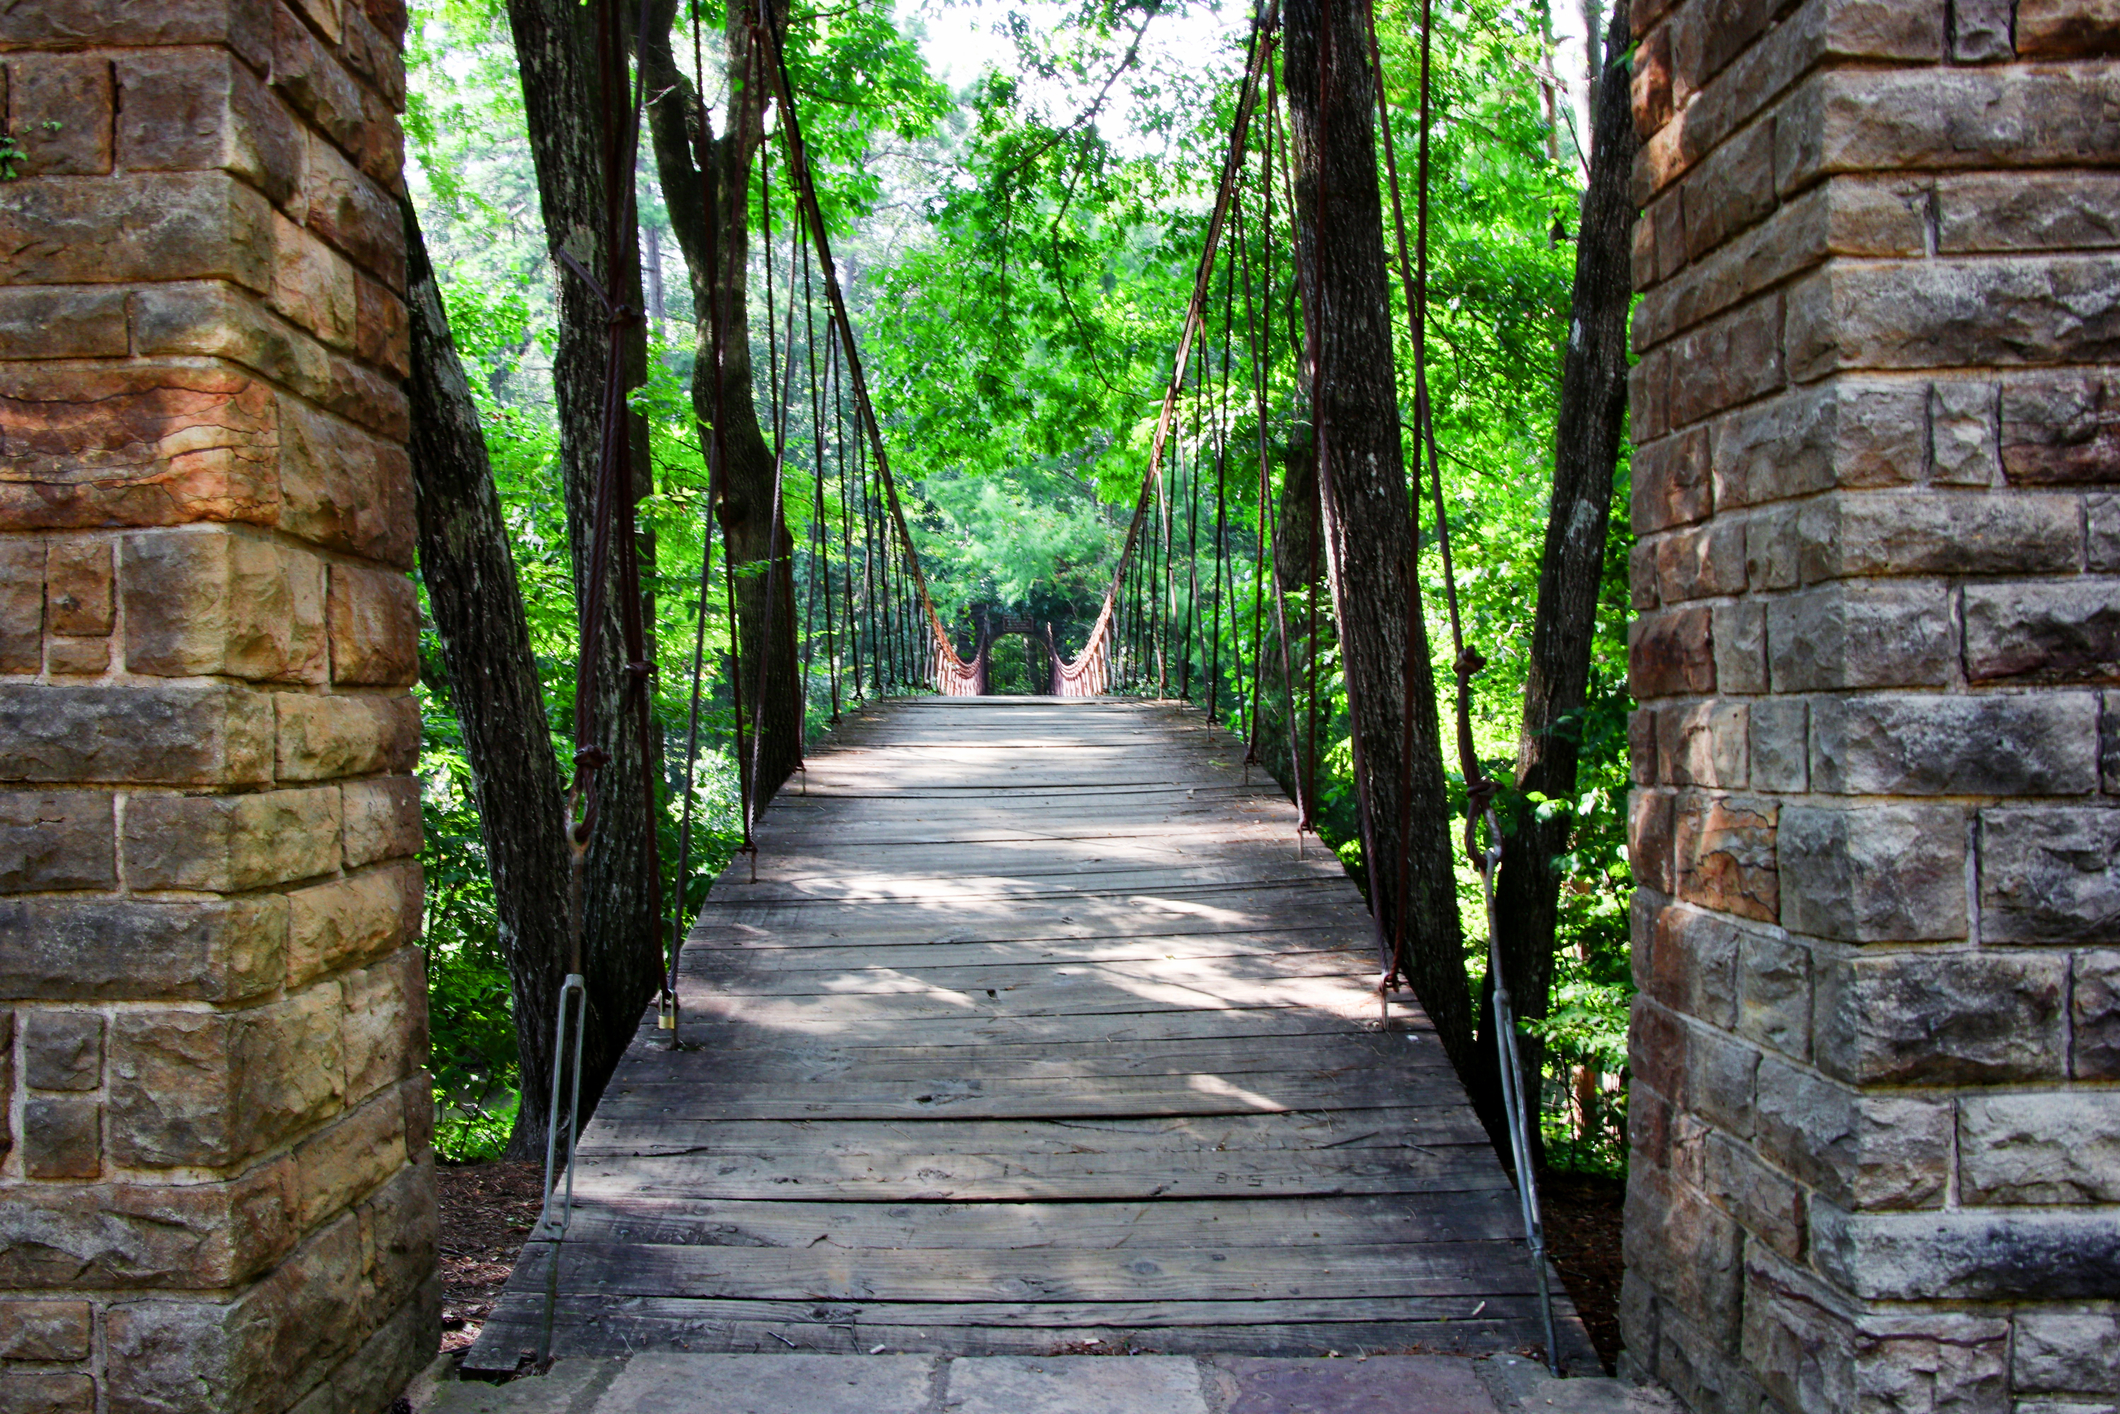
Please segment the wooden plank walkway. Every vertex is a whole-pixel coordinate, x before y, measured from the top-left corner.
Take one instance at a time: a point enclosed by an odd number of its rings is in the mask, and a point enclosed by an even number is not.
[[[765,812],[755,884],[741,859],[718,879],[683,957],[684,1049],[672,1052],[650,1013],[581,1141],[574,1225],[561,1257],[555,1353],[610,1356],[639,1350],[1010,1353],[1111,1350],[1285,1354],[1533,1350],[1541,1338],[1513,1191],[1423,1015],[1395,1004],[1392,1031],[1379,1031],[1368,920],[1358,892],[1315,841],[1297,858],[1294,810],[1270,779],[1242,771],[1242,744],[1179,705],[1036,697],[892,701],[848,722]],[[532,1243],[466,1362],[468,1369],[510,1369],[536,1344],[551,1246]],[[1562,1342],[1570,1363],[1595,1371],[1595,1356],[1561,1293]]]

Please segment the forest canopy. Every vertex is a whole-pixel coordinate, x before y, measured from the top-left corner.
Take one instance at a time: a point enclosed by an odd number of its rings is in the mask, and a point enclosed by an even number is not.
[[[999,0],[919,6],[875,0],[792,0],[783,47],[823,215],[904,512],[936,609],[961,651],[974,648],[974,610],[1050,624],[1062,653],[1081,648],[1100,609],[1144,481],[1224,157],[1252,16],[1236,4]],[[1554,469],[1594,83],[1604,81],[1601,10],[1455,0],[1434,8],[1426,371],[1464,632],[1490,664],[1473,682],[1474,745],[1512,811],[1565,824],[1552,1008],[1532,1025],[1546,1043],[1541,1106],[1550,1158],[1595,1169],[1622,1163],[1629,876],[1624,855],[1626,523],[1609,526],[1585,706],[1563,726],[1580,745],[1575,790],[1561,798],[1511,796]],[[1166,473],[1187,633],[1179,676],[1162,682],[1250,737],[1285,784],[1304,769],[1288,709],[1258,687],[1275,622],[1249,610],[1280,592],[1299,678],[1289,704],[1315,725],[1319,832],[1362,881],[1345,684],[1330,601],[1294,549],[1275,551],[1309,448],[1286,179],[1254,158],[1258,196],[1214,278],[1199,351],[1177,399]],[[562,275],[549,251],[514,40],[503,0],[415,0],[408,39],[410,188],[480,424],[518,576],[554,754],[573,752],[577,609],[554,380]],[[684,273],[673,206],[645,142],[636,175],[648,360],[631,405],[645,424],[650,484],[639,506],[648,637],[668,647],[650,689],[664,879],[678,876],[680,819],[693,811],[680,892],[694,908],[742,838],[732,600],[703,591],[710,485],[694,388],[702,312]],[[811,273],[790,256],[794,195],[782,166],[746,170],[753,393],[761,410],[780,409],[804,734],[821,737],[856,698],[916,688],[917,671],[890,675],[829,607],[865,571],[844,464],[847,409],[815,298],[802,316],[788,296]],[[500,1152],[520,1090],[510,984],[450,673],[430,623],[423,658],[427,935],[441,1153],[462,1160]],[[1376,15],[1389,123],[1402,156],[1418,145],[1418,0],[1378,0]],[[677,7],[669,49],[706,113],[727,119],[733,94],[720,4]],[[1455,712],[1440,546],[1424,534],[1418,564],[1443,720]],[[1477,875],[1459,864],[1467,968],[1477,985],[1487,954]],[[699,768],[686,778],[693,633],[705,634]],[[1043,690],[1020,639],[994,658],[994,690]],[[1409,429],[1415,383],[1402,309],[1395,307],[1399,391]]]

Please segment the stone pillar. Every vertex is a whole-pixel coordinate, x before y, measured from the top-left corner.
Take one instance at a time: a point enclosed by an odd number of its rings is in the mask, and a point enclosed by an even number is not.
[[[2111,1407],[2120,1383],[2120,709],[2120,147],[2120,12],[2110,0],[1637,0],[1633,101],[1646,148],[1637,171],[1633,514],[1634,861],[1636,970],[1624,1337],[1634,1369],[1663,1378],[1695,1410],[2041,1411]]]
[[[0,1039],[0,1409],[114,1414],[373,1414],[437,1347],[436,1237],[419,924],[416,655],[399,216],[402,0],[47,0],[0,7],[0,110],[10,137],[0,179]]]

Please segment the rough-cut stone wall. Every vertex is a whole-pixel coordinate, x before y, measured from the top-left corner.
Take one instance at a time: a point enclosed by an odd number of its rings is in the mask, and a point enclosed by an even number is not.
[[[0,1098],[0,1410],[113,1414],[372,1414],[436,1345],[435,1226],[419,919],[416,656],[402,308],[400,0],[34,0],[0,7],[0,110],[13,145],[0,188]]]
[[[1635,110],[1647,146],[1638,168],[1633,595],[1635,950],[1637,973],[1624,1326],[1630,1359],[1700,1410],[2110,1411],[2120,1390],[2120,493],[2120,6],[2111,0],[1636,0]]]

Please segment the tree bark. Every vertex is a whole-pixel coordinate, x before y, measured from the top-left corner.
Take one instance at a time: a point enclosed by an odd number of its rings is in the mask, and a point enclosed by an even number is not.
[[[596,824],[587,855],[583,894],[583,969],[589,1002],[582,1071],[583,1112],[587,1116],[662,978],[661,922],[656,916],[658,856],[643,796],[650,785],[655,743],[643,739],[631,703],[621,627],[620,552],[613,543],[601,624],[581,624],[582,638],[597,654],[594,745],[609,756],[597,775]],[[619,269],[607,269],[603,86],[597,52],[597,7],[572,0],[509,0],[508,10],[519,65],[544,225],[552,250],[566,249],[626,309],[638,311],[642,302],[637,233],[628,229],[618,242]],[[593,516],[602,427],[608,325],[604,307],[582,279],[556,262],[560,320],[553,374],[578,613],[588,605]],[[627,494],[635,502],[651,488],[645,420],[626,416],[634,478]],[[624,330],[627,387],[638,386],[645,374],[644,324],[636,318]],[[533,1089],[549,1086],[550,1076],[524,1074],[526,1109]],[[519,1125],[511,1145],[543,1140]],[[614,536],[629,532],[631,515],[615,516]],[[630,96],[610,97],[623,124]],[[549,1012],[533,1022],[551,1027]]]
[[[412,429],[409,447],[417,508],[419,561],[449,677],[448,693],[462,730],[511,988],[523,1094],[509,1151],[519,1157],[538,1149],[546,1122],[547,1090],[532,1079],[550,1073],[553,1013],[565,951],[566,857],[561,779],[549,743],[541,684],[515,568],[476,408],[450,333],[440,295],[411,203],[402,199],[406,237],[411,370],[407,382]]]
[[[797,652],[792,544],[784,515],[774,517],[774,452],[758,416],[747,314],[749,239],[749,173],[762,138],[761,109],[773,83],[763,74],[747,83],[753,40],[740,8],[732,8],[723,36],[730,95],[724,131],[716,138],[690,77],[677,63],[671,45],[677,0],[651,0],[638,54],[653,100],[648,116],[659,180],[693,293],[698,335],[690,393],[699,426],[714,427],[716,396],[712,335],[716,308],[723,328],[721,445],[726,456],[715,512],[738,573],[737,608],[746,718],[757,724],[755,802],[761,806],[801,762],[805,722]],[[768,248],[763,258],[783,260],[792,203],[780,202],[779,254]],[[771,20],[785,35],[786,0],[775,0]],[[773,556],[770,579],[757,568]]]
[[[1614,480],[1627,406],[1627,319],[1632,290],[1630,178],[1638,146],[1626,83],[1601,81],[1594,115],[1592,161],[1581,213],[1568,345],[1564,356],[1554,484],[1543,552],[1516,775],[1520,791],[1561,799],[1573,794],[1607,542]],[[1517,805],[1498,880],[1497,909],[1505,975],[1520,1018],[1536,1021],[1549,1013],[1560,882],[1552,861],[1567,847],[1571,823],[1565,814],[1541,823],[1530,804]],[[1628,0],[1616,0],[1605,44],[1606,64],[1615,66],[1629,43]],[[1542,1067],[1542,1046],[1527,1035],[1521,1052],[1534,1095]],[[1542,1148],[1535,1124],[1531,1142]]]
[[[1407,976],[1490,1131],[1498,1114],[1493,1065],[1478,1063],[1452,871],[1451,821],[1426,633],[1420,608],[1398,406],[1374,133],[1375,79],[1368,58],[1364,0],[1287,0],[1284,74],[1292,115],[1298,271],[1304,297],[1327,564],[1355,729],[1356,771],[1365,801],[1364,851],[1372,906],[1385,940],[1394,939],[1403,917]],[[1411,771],[1410,808],[1402,813],[1402,766]]]

